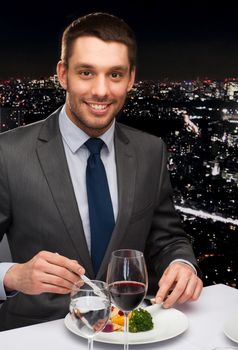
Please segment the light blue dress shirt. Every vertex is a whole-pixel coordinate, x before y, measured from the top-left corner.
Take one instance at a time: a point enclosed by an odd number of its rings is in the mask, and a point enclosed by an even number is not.
[[[86,183],[86,170],[87,162],[90,152],[84,144],[90,137],[70,120],[66,113],[64,105],[59,116],[59,125],[62,136],[65,151],[69,170],[78,207],[82,221],[85,236],[89,251],[90,253],[91,240],[89,216]],[[114,142],[115,119],[110,128],[102,135],[100,137],[104,142],[101,152],[101,158],[104,165],[108,181],[109,189],[112,201],[115,223],[118,215],[118,195],[117,176],[115,155]]]
[[[5,289],[3,283],[4,278],[7,271],[8,271],[10,267],[14,265],[14,263],[13,263],[3,262],[5,263],[0,263],[0,300],[6,300],[7,297],[13,296],[17,293],[15,292],[6,294]]]

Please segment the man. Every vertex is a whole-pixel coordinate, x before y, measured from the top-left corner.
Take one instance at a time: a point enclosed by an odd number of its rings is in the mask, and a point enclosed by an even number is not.
[[[155,294],[157,303],[165,301],[164,307],[171,307],[176,301],[180,303],[198,298],[202,289],[202,283],[196,272],[197,267],[195,258],[185,233],[182,229],[172,203],[172,193],[167,170],[165,146],[160,139],[119,124],[114,120],[124,104],[127,93],[132,88],[135,78],[136,44],[132,30],[120,19],[111,15],[100,13],[89,15],[76,20],[65,30],[62,41],[61,59],[57,66],[58,77],[61,85],[66,91],[65,105],[43,121],[0,135],[0,235],[7,234],[14,265],[2,264],[2,299],[6,299],[0,311],[0,326],[2,330],[64,317],[68,310],[68,296],[73,284],[85,273],[89,278],[105,279],[107,267],[111,252],[116,249],[129,248],[140,250],[144,252],[149,272],[150,292]],[[101,143],[101,151],[93,152],[89,143],[96,139],[96,143]],[[96,194],[101,194],[103,201],[96,199]]]

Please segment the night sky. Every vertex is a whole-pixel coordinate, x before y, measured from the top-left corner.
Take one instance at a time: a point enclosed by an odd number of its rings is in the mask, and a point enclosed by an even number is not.
[[[77,1],[63,0],[45,2],[32,0],[31,5],[24,5],[24,1],[5,1],[1,3],[0,14],[0,79],[12,77],[41,77],[55,74],[55,67],[60,55],[60,38],[65,27],[74,19],[90,12],[102,11],[111,13],[123,18],[135,31],[138,43],[138,79],[193,79],[197,77],[207,77],[221,79],[227,77],[238,76],[238,5],[233,5],[229,2],[190,1],[139,1],[126,1]],[[215,3],[215,8],[208,7],[208,3]]]

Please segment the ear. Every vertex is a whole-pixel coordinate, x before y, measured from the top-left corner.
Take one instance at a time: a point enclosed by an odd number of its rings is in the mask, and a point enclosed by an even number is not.
[[[67,90],[67,68],[65,64],[61,61],[59,61],[57,65],[57,74],[59,82],[63,89]]]
[[[132,88],[134,84],[135,79],[135,75],[136,71],[135,67],[133,68],[132,69],[130,73],[130,76],[127,89],[127,92],[129,92]]]

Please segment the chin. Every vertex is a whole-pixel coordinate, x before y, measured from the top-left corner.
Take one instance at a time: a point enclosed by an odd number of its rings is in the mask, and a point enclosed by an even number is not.
[[[112,123],[114,119],[114,116],[113,118],[103,121],[92,121],[91,123],[87,123],[87,125],[86,125],[88,128],[98,130],[102,130],[109,127]]]

